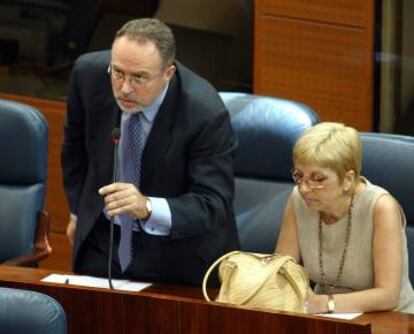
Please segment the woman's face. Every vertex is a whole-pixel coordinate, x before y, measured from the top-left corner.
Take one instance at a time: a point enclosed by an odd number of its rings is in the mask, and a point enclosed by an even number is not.
[[[299,192],[310,210],[317,212],[324,211],[330,211],[336,204],[337,200],[343,198],[345,186],[338,176],[335,171],[329,168],[323,168],[318,166],[295,164],[295,169],[293,173],[293,177],[298,187]]]

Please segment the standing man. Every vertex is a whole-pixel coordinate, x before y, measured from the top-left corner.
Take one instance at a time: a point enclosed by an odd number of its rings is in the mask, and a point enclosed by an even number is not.
[[[87,54],[78,59],[73,70],[68,98],[68,106],[62,152],[63,179],[71,214],[67,230],[68,237],[73,243],[73,268],[75,272],[106,277],[107,273],[109,244],[110,218],[115,218],[112,272],[113,277],[143,280],[200,284],[206,269],[218,257],[228,251],[239,248],[232,204],[234,192],[233,159],[236,142],[227,110],[214,88],[206,81],[175,60],[175,44],[172,32],[165,24],[156,19],[137,19],[127,23],[116,33],[111,52],[106,51]],[[117,161],[119,166],[117,183],[112,181],[113,167],[113,147],[111,134],[118,126],[121,132]]]

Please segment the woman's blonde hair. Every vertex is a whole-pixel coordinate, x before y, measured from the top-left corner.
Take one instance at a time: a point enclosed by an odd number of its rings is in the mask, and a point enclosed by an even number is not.
[[[355,180],[359,177],[361,169],[362,151],[360,138],[357,130],[351,127],[346,126],[342,123],[326,122],[322,122],[312,127],[303,134],[296,143],[293,150],[293,160],[294,164],[314,165],[324,168],[330,168],[336,172],[342,182],[347,171],[354,170],[355,174]]]

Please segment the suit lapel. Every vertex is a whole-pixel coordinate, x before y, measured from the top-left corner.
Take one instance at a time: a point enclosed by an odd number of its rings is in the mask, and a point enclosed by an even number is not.
[[[171,146],[173,139],[174,117],[174,113],[177,112],[176,108],[178,89],[177,90],[178,82],[176,76],[174,76],[170,83],[166,96],[158,112],[145,146],[142,158],[142,169],[141,184],[144,184],[145,180],[151,173],[155,167],[166,154]]]

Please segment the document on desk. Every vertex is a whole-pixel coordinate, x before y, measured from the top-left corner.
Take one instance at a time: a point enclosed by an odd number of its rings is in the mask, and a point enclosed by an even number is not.
[[[98,278],[90,276],[78,275],[72,275],[52,274],[40,280],[44,282],[83,286],[109,289],[109,284],[108,279],[104,278]],[[152,283],[138,282],[134,282],[127,280],[121,280],[113,279],[112,284],[115,290],[132,291],[137,292],[149,287]]]
[[[325,317],[334,318],[340,319],[351,320],[363,314],[364,313],[325,313],[323,314],[316,314],[316,315]]]

